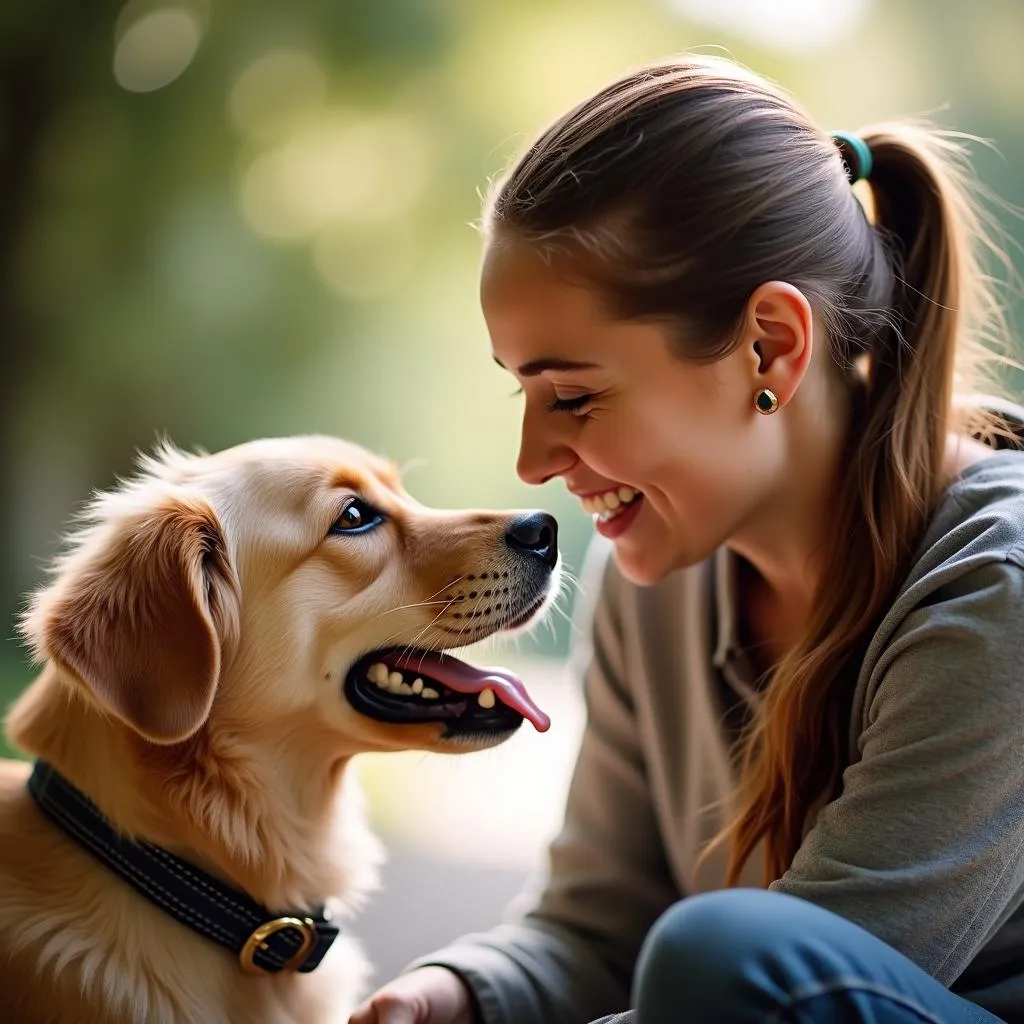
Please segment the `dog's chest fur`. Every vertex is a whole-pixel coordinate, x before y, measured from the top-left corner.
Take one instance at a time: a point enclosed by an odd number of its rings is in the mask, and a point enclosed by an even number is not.
[[[357,945],[342,934],[315,972],[261,978],[244,974],[232,953],[189,930],[152,905],[58,833],[38,813],[23,789],[27,766],[0,762],[0,1018],[26,1024],[193,1024],[233,1024],[241,1019],[254,1024],[344,1024],[363,989],[368,966]]]

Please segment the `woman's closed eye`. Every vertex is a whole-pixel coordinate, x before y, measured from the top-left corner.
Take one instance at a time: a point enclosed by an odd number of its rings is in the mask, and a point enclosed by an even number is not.
[[[584,415],[587,406],[593,401],[595,395],[587,393],[567,398],[555,397],[545,406],[549,412],[566,412],[575,415]]]
[[[566,412],[573,415],[582,416],[586,414],[587,408],[598,396],[594,393],[584,393],[568,397],[561,397],[557,395],[548,402],[545,407],[547,412]],[[523,395],[524,389],[520,387],[511,393],[511,397],[517,397]]]

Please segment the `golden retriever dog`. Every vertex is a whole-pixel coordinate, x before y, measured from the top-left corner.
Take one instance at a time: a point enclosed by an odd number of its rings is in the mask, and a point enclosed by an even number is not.
[[[508,670],[474,668],[447,653],[497,632],[525,628],[551,603],[558,576],[557,523],[545,512],[435,511],[411,499],[390,463],[344,440],[313,436],[254,441],[216,454],[186,454],[167,446],[142,461],[139,476],[94,500],[45,587],[31,599],[22,629],[43,669],[6,716],[7,735],[36,763],[0,762],[0,1019],[21,1024],[255,1024],[345,1022],[361,992],[366,966],[344,923],[374,882],[380,849],[366,827],[350,764],[360,752],[414,749],[455,753],[486,748],[508,739],[525,719],[543,731],[549,722]]]

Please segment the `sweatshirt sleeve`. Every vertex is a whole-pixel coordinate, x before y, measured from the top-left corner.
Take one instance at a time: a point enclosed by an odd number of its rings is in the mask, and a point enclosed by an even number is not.
[[[1019,903],[1024,876],[1024,569],[1012,561],[992,561],[973,568],[926,596],[902,621],[873,667],[866,696],[859,760],[844,771],[842,794],[822,810],[785,875],[770,888],[808,900],[853,921],[905,954],[944,984],[950,985]]]
[[[602,579],[588,648],[582,653],[588,663],[584,677],[586,723],[570,787],[563,827],[550,847],[547,870],[538,895],[516,921],[462,939],[406,968],[440,964],[458,973],[472,989],[484,1024],[578,1024],[627,1008],[635,962],[644,937],[657,916],[680,896],[670,876],[653,810],[627,679],[623,679],[623,639],[619,612],[620,588],[626,585],[611,562],[598,566]]]

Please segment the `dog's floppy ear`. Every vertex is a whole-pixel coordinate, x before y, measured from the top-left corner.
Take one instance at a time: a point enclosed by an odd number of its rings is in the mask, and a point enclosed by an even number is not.
[[[59,564],[53,584],[38,594],[23,621],[23,630],[41,659],[51,659],[81,684],[96,702],[152,742],[166,744],[185,740],[205,723],[214,698],[225,650],[235,642],[238,626],[237,582],[218,517],[208,504],[195,496],[163,491],[145,501],[136,493],[127,509],[116,507],[116,494],[97,504],[92,511],[93,524],[77,538],[75,550]]]

